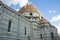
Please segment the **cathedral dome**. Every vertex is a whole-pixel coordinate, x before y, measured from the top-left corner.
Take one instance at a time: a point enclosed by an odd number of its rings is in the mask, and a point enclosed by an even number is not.
[[[42,15],[40,13],[35,6],[31,4],[28,4],[24,6],[17,12],[21,14],[25,12],[25,11],[30,12],[35,12],[40,15]]]

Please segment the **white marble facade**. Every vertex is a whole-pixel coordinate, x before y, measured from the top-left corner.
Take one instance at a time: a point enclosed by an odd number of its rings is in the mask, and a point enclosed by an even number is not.
[[[45,25],[45,22],[43,23],[38,23],[38,25],[35,21],[36,24],[33,23],[33,25],[31,21],[33,20],[34,22],[35,20],[39,21],[39,18],[34,19],[36,18],[32,18],[30,21],[29,19],[24,17],[25,16],[30,16],[28,11],[27,14],[25,11],[26,14],[23,13],[23,15],[21,15],[17,12],[8,6],[4,4],[1,2],[0,3],[0,40],[58,40],[58,36],[57,29],[51,25],[50,24],[49,22],[46,22],[48,25]],[[33,16],[36,16],[34,17],[38,16],[41,17],[39,15],[34,12],[33,11]],[[51,32],[52,32],[52,33],[51,34]]]

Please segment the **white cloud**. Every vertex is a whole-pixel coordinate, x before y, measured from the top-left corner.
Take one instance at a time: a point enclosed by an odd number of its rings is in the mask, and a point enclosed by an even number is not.
[[[2,2],[10,6],[10,4],[15,4],[19,3],[19,4],[21,7],[25,5],[30,1],[27,0],[1,0]]]
[[[57,11],[55,10],[50,10],[47,12],[51,13],[55,13]]]
[[[53,22],[60,21],[60,15],[56,15],[58,16],[53,16],[50,21]]]
[[[50,10],[47,12],[52,13],[52,11]]]
[[[1,0],[2,2],[8,5],[13,4],[17,4],[18,0]]]
[[[17,11],[19,11],[19,9],[14,9]]]
[[[55,27],[57,28],[58,31],[58,34],[60,34],[60,25],[59,25]]]
[[[21,7],[25,5],[30,1],[26,0],[19,0],[19,3]]]

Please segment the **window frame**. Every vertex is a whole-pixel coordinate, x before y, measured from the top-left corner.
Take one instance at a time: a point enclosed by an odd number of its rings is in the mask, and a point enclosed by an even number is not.
[[[8,28],[8,32],[12,31],[11,30],[11,25],[12,21],[10,20],[9,19]]]
[[[26,34],[26,26],[25,28],[25,36]]]

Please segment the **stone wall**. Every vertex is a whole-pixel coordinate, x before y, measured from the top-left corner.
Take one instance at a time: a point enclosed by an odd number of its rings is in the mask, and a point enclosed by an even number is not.
[[[39,24],[36,25],[31,23],[31,21],[30,23],[28,19],[23,16],[19,14],[14,10],[7,6],[3,4],[0,4],[0,40],[54,40],[58,40],[58,36],[57,29],[51,25],[50,26],[48,22],[47,24],[49,25],[46,25],[46,23],[41,23],[43,24],[37,25]],[[51,31],[53,34],[51,36]],[[52,38],[53,36],[53,39]]]
[[[0,8],[0,40],[21,40],[19,39],[23,40],[27,40],[27,36],[30,36],[30,25],[28,21],[28,19],[27,21],[24,17],[17,15],[17,12],[16,14],[8,9],[6,8],[2,5],[2,8]],[[9,20],[11,20],[11,27],[9,32],[8,30],[8,26],[9,28],[8,24],[9,26]],[[25,32],[25,27],[26,29],[26,35]]]

